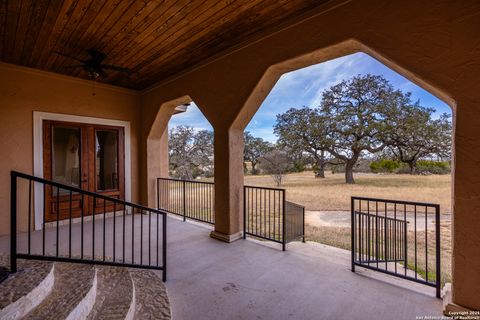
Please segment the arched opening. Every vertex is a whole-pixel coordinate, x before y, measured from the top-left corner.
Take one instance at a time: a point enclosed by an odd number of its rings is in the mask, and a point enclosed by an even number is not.
[[[188,180],[200,180],[209,181],[213,179],[214,172],[213,153],[213,128],[194,101],[190,103],[182,105],[180,109],[173,115],[168,124],[169,136],[169,176],[176,178]]]
[[[214,186],[213,181],[214,171],[213,160],[214,137],[212,127],[191,97],[186,96],[164,104],[160,109],[149,137],[149,149],[152,153],[152,160],[149,154],[149,173],[152,177],[154,194],[149,199],[153,199],[155,206],[170,213],[181,217],[213,224],[215,220],[214,213]]]
[[[452,125],[451,99],[421,81],[411,73],[406,71],[355,41],[350,41],[336,47],[271,67],[252,94],[236,124],[246,129],[245,185],[286,188],[287,200],[306,206],[306,229],[307,239],[350,250],[352,246],[352,196],[370,198],[363,203],[363,210],[355,207],[355,212],[369,214],[356,219],[371,219],[378,225],[367,227],[368,232],[387,231],[390,221],[406,226],[401,231],[404,235],[403,240],[395,238],[395,245],[402,240],[405,245],[401,248],[404,261],[383,259],[383,269],[402,267],[405,277],[436,279],[439,275],[435,273],[436,246],[440,243],[430,243],[436,236],[435,224],[441,234],[441,274],[442,284],[451,281],[451,265],[452,181],[450,173],[453,168],[453,158],[451,153]],[[326,112],[342,102],[340,96],[352,99],[347,91],[360,84],[370,85],[377,80],[381,83],[392,86],[392,92],[401,91],[404,105],[409,105],[417,116],[410,115],[409,126],[401,130],[399,126],[407,124],[396,121],[390,129],[395,136],[403,135],[402,141],[396,144],[390,141],[380,148],[379,143],[372,143],[359,151],[351,170],[354,176],[342,175],[359,143],[369,139],[368,134],[349,147],[349,139],[340,140],[336,134],[333,144],[337,146],[337,150],[320,145],[312,136],[329,134],[321,130],[323,124],[330,119],[345,125],[338,113],[360,121],[361,115],[348,115],[345,105],[331,113]],[[413,153],[405,147],[414,148],[410,140],[426,130],[434,129],[443,125],[447,126],[447,133],[439,131],[427,137],[433,141],[443,134],[437,151]],[[387,250],[372,249],[374,243],[383,245],[388,241],[375,234],[373,238],[357,240],[356,246],[357,254],[366,254],[363,248],[358,248],[358,241],[364,241],[369,250],[368,260],[376,263],[378,268],[379,256],[387,256]],[[412,202],[440,204],[442,224],[434,210],[428,207],[421,215],[416,211],[420,208]],[[413,201],[409,204],[389,202],[379,209],[374,206],[382,199],[393,199]],[[259,168],[253,166],[248,155],[256,145]],[[416,252],[420,247],[432,259],[420,259]],[[401,219],[397,219],[397,205],[403,208]],[[378,123],[391,121],[385,114]],[[357,185],[344,184],[354,182],[353,177],[358,175]],[[385,218],[371,217],[370,211],[380,215]],[[309,140],[302,147],[298,139]],[[251,108],[254,100],[260,108]],[[314,119],[324,119],[312,125]],[[422,230],[417,219],[422,219]],[[322,63],[312,66],[314,60]],[[262,169],[262,151],[265,164]],[[316,206],[322,210],[312,210]],[[416,237],[424,239],[420,243]],[[245,126],[247,119],[252,120]]]
[[[148,205],[151,207],[157,207],[157,179],[160,177],[164,177],[168,176],[169,161],[168,156],[168,124],[177,107],[191,102],[191,98],[188,96],[184,96],[179,98],[163,103],[159,108],[147,138],[147,162],[146,160],[147,169],[146,176],[147,180]]]

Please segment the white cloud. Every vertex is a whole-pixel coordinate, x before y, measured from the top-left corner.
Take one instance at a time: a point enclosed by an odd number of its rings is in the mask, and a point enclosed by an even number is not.
[[[382,75],[386,78],[396,87],[404,91],[411,91],[414,100],[420,99],[423,105],[431,106],[442,112],[450,110],[447,105],[410,81],[382,64],[378,61],[364,53],[357,53],[283,74],[264,101],[246,129],[254,135],[273,142],[277,139],[273,133],[273,126],[276,120],[276,115],[284,112],[290,108],[298,108],[304,106],[316,107],[320,104],[323,91],[344,79],[348,79],[359,74],[364,74],[368,73]],[[173,116],[168,126],[188,125],[193,127],[197,130],[206,129],[212,130],[211,126],[196,105],[192,104],[185,113]]]

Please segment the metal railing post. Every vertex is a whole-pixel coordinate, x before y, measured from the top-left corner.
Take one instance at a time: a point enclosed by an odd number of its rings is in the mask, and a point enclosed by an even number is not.
[[[11,238],[10,247],[11,245],[10,252],[10,272],[14,274],[17,270],[17,242],[16,244],[17,236],[16,234],[17,232],[17,177],[15,173],[11,171]]]
[[[283,199],[282,200],[282,220],[283,218],[282,225],[282,251],[285,251],[286,249],[286,211],[285,213],[286,205],[286,191],[284,190],[282,190]]]
[[[162,279],[165,283],[166,279],[167,265],[167,215],[164,211],[163,214],[163,220],[162,233],[163,231],[162,240],[162,250],[163,266]],[[158,220],[158,215],[157,218]]]
[[[160,180],[161,179],[157,178],[157,209],[160,209]]]
[[[405,273],[408,268],[408,226],[406,218],[406,209],[403,210],[405,210],[404,217],[405,217],[404,220],[404,263]]]
[[[186,221],[186,182],[184,179],[183,184],[183,221]]]
[[[441,298],[441,263],[440,242],[440,206],[436,204],[435,209],[435,213],[436,223],[435,227],[436,237],[436,296],[437,298]]]
[[[246,188],[247,187],[243,186],[243,218],[244,216],[243,223],[243,239],[246,239],[247,218],[246,209],[247,202],[246,195]]]
[[[355,222],[355,212],[354,203],[354,199],[352,196],[351,201],[351,271],[354,272],[355,272],[355,229],[356,231]]]
[[[305,207],[303,207],[302,210],[302,216],[303,214],[302,218],[303,222],[302,221],[303,225],[303,232],[302,230],[303,234],[303,241],[301,242],[305,243],[306,242],[305,237]]]

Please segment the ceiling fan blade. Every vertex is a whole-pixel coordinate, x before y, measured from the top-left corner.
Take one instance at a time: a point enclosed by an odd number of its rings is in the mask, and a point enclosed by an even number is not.
[[[103,53],[99,51],[91,49],[92,50],[88,50],[89,53],[94,61],[99,64],[106,58],[106,55]]]
[[[79,62],[84,63],[84,61],[77,58],[69,55],[67,54],[62,53],[57,51],[53,51],[52,53],[59,55],[75,60]]]
[[[84,64],[79,64],[81,65],[74,65],[62,67],[65,69],[79,68],[83,68],[85,67]]]
[[[127,73],[129,75],[130,75],[134,72],[130,69],[121,67],[112,65],[101,65],[101,68],[109,70],[112,70],[120,72]]]

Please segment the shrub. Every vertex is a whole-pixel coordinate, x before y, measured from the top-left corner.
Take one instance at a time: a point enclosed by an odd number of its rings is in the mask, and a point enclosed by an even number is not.
[[[395,171],[397,174],[410,174],[410,169],[408,165],[409,164],[404,163],[400,163],[400,167]]]
[[[370,168],[372,172],[377,173],[381,173],[385,172],[392,173],[399,168],[400,168],[400,164],[399,161],[387,159],[382,159],[380,160],[371,162],[370,164]]]
[[[424,160],[421,160],[417,161],[417,172],[420,173],[443,174],[449,174],[451,170],[449,162],[443,161]]]
[[[300,162],[293,162],[293,166],[291,170],[293,172],[304,172],[305,170],[305,164]],[[314,168],[314,172],[316,169],[317,168]]]

